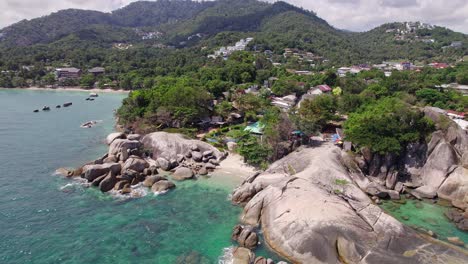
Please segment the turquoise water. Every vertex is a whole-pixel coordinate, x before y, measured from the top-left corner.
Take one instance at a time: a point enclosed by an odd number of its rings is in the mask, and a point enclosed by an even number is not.
[[[240,209],[231,205],[227,199],[235,181],[220,181],[215,178],[179,183],[176,190],[160,196],[148,195],[140,199],[120,200],[91,188],[86,188],[53,174],[58,167],[74,167],[105,153],[107,147],[102,143],[105,136],[114,129],[113,109],[119,106],[125,94],[103,94],[94,102],[85,101],[87,94],[80,92],[30,91],[22,90],[0,90],[0,165],[0,263],[184,263],[183,256],[192,256],[195,263],[217,263],[225,248],[231,246],[230,235],[232,228],[238,221]],[[103,120],[91,129],[80,128],[81,124],[91,120]],[[73,101],[73,106],[69,108],[55,109],[55,105]],[[52,107],[50,112],[33,113],[34,109],[41,108],[45,105]],[[265,250],[259,249],[261,253],[269,254]]]
[[[384,203],[382,207],[388,212],[400,221],[411,227],[417,227],[433,231],[439,239],[444,240],[448,237],[459,237],[466,244],[468,244],[468,233],[458,229],[455,225],[446,218],[444,214],[449,208],[444,206],[427,202],[414,200],[406,200],[406,203],[403,204],[390,201]]]

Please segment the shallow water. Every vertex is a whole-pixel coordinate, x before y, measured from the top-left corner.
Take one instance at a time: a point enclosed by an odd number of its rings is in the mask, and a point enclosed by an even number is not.
[[[125,94],[102,94],[93,102],[85,101],[87,94],[80,92],[30,91],[22,90],[0,90],[0,165],[0,263],[183,263],[190,258],[197,263],[217,263],[225,248],[232,246],[230,235],[232,228],[238,221],[240,208],[232,206],[227,198],[237,180],[222,180],[216,176],[177,184],[177,189],[166,194],[157,196],[150,193],[144,198],[124,200],[102,193],[94,188],[85,188],[79,182],[68,180],[52,174],[59,167],[74,167],[103,154],[106,150],[103,140],[113,129],[114,120],[112,111],[119,106]],[[80,128],[80,124],[91,120],[103,120],[91,129]],[[33,109],[39,109],[45,105],[52,107],[50,112],[33,113]],[[73,101],[71,108],[55,109],[55,105]],[[266,250],[259,249],[262,253],[269,254]]]
[[[468,244],[468,233],[458,229],[455,225],[446,218],[444,214],[449,208],[444,206],[427,202],[414,200],[406,200],[406,203],[402,204],[390,201],[384,202],[382,206],[387,212],[405,224],[411,227],[417,227],[432,231],[437,235],[439,239],[444,240],[448,237],[459,237],[466,244]]]

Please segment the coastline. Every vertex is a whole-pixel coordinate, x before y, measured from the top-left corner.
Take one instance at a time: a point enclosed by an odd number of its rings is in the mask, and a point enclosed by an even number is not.
[[[64,88],[66,87],[50,88],[30,87],[26,88],[0,88],[0,90],[21,90],[42,91],[49,91],[70,92],[83,92],[104,93],[121,93],[128,94],[130,91],[125,90],[121,89],[117,90],[111,89],[101,89],[97,88],[87,89],[78,87],[74,87]]]

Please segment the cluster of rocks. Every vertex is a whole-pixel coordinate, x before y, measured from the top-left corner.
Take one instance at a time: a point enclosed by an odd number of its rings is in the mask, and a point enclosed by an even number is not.
[[[106,142],[109,146],[108,152],[104,156],[73,171],[59,170],[68,177],[80,176],[88,181],[92,186],[96,186],[103,192],[114,190],[122,194],[127,194],[133,192],[131,187],[141,183],[155,192],[164,192],[177,186],[166,177],[160,176],[158,170],[173,172],[172,179],[176,181],[181,181],[193,178],[197,175],[205,175],[216,168],[225,154],[208,144],[200,141],[185,139],[182,135],[159,132],[143,136],[136,134],[114,133],[107,136]]]
[[[384,212],[369,196],[366,192],[372,192],[374,196],[389,197],[389,193],[383,194],[388,189],[381,184],[374,184],[362,171],[351,155],[330,144],[326,143],[314,148],[301,148],[273,164],[264,172],[250,177],[234,190],[232,197],[233,203],[245,206],[240,221],[244,225],[262,229],[263,236],[268,246],[293,263],[446,263],[445,259],[451,259],[455,263],[465,263],[468,259],[462,249],[450,247],[442,243],[434,243],[434,238],[423,236]]]
[[[455,224],[459,229],[464,231],[468,231],[468,208],[464,207],[466,208],[453,208],[445,212],[446,217],[455,223]]]
[[[233,264],[275,264],[275,263],[272,259],[261,257],[256,257],[254,251],[253,253],[250,249],[243,247],[235,247],[233,251]],[[278,264],[287,264],[286,262],[282,261],[278,262],[276,263]]]

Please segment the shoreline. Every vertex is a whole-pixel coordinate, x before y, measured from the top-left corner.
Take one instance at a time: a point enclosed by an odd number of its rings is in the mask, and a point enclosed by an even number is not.
[[[128,94],[130,91],[125,90],[121,89],[117,90],[111,89],[101,89],[97,88],[87,89],[78,87],[74,87],[66,88],[65,87],[51,88],[30,87],[29,87],[27,88],[0,88],[0,90],[20,90],[41,91],[49,91],[70,92],[79,92],[100,93],[115,93]]]

